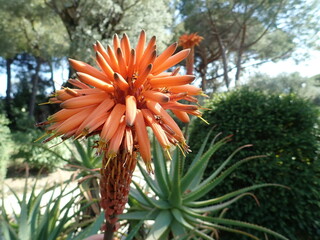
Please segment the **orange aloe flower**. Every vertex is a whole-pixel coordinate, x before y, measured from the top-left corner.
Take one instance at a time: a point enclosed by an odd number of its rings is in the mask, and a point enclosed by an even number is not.
[[[197,33],[192,33],[190,34],[185,34],[180,36],[179,39],[179,45],[183,47],[183,49],[190,49],[190,53],[186,60],[187,75],[188,74],[193,74],[194,64],[194,47],[199,45],[200,43],[203,39],[203,37],[198,35]]]
[[[44,122],[38,125],[46,125],[46,132],[49,136],[44,143],[56,137],[60,137],[64,140],[72,137],[76,139],[98,134],[99,138],[97,145],[98,152],[104,155],[101,171],[100,189],[101,193],[101,205],[105,212],[107,222],[114,224],[117,220],[116,216],[122,212],[127,201],[132,174],[136,165],[138,152],[146,165],[148,171],[152,172],[151,163],[150,142],[148,136],[147,127],[151,128],[158,141],[166,151],[172,146],[178,146],[187,152],[188,148],[183,134],[179,127],[167,111],[171,110],[182,122],[190,122],[189,115],[202,116],[197,105],[179,103],[179,100],[198,101],[192,96],[202,94],[201,89],[190,84],[194,79],[194,75],[179,75],[179,67],[168,72],[164,72],[183,60],[188,56],[190,50],[186,49],[176,53],[177,43],[171,45],[158,56],[156,50],[156,37],[153,37],[146,43],[146,35],[143,30],[139,37],[138,43],[134,49],[125,33],[120,40],[116,34],[113,39],[113,46],[104,47],[98,42],[94,44],[96,67],[74,59],[69,59],[70,64],[77,73],[77,77],[68,81],[75,88],[64,88],[58,91],[49,99],[49,103],[58,103],[62,109],[51,116]]]

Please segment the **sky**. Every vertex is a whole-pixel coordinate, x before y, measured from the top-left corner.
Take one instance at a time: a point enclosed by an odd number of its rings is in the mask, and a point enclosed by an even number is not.
[[[275,76],[281,73],[286,73],[299,72],[301,76],[306,77],[310,77],[315,75],[320,74],[320,51],[314,51],[310,53],[310,57],[305,61],[301,62],[297,64],[291,59],[286,60],[275,63],[270,62],[262,65],[258,67],[247,70],[245,76],[248,77],[258,72],[267,74],[271,76]],[[66,68],[63,70],[56,70],[54,73],[54,78],[56,83],[56,88],[59,89],[62,82],[67,80],[68,74]],[[6,74],[0,74],[0,96],[5,96],[6,86]]]

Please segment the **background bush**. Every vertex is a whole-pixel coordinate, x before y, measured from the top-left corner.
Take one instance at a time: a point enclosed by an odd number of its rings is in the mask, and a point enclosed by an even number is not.
[[[214,133],[222,132],[223,136],[233,134],[233,140],[217,153],[208,166],[207,175],[220,165],[223,160],[237,147],[247,144],[253,144],[253,147],[242,150],[238,155],[239,159],[254,155],[266,154],[267,157],[253,161],[241,168],[226,182],[222,186],[217,192],[212,192],[208,198],[212,198],[223,192],[225,193],[255,183],[278,183],[288,186],[292,190],[270,188],[256,191],[255,193],[260,203],[259,208],[254,200],[240,201],[227,211],[226,217],[255,223],[272,229],[286,236],[292,240],[320,239],[320,198],[319,137],[319,117],[317,108],[308,101],[292,95],[267,95],[257,91],[251,91],[247,89],[241,89],[236,91],[221,95],[209,101],[207,106],[210,110],[206,111],[203,117],[212,124],[216,126]],[[208,127],[201,120],[197,119],[192,126],[189,143],[192,149],[196,153],[208,131]],[[227,235],[221,234],[222,240],[231,238]],[[191,153],[189,159],[193,158]]]
[[[8,126],[9,122],[9,120],[3,115],[5,114],[0,114],[0,181],[2,181],[5,177],[8,163],[9,163],[10,154],[11,148],[12,150],[13,145],[10,133],[10,130]]]
[[[32,170],[38,170],[42,169],[47,171],[51,171],[58,167],[62,166],[67,163],[61,160],[61,156],[67,159],[71,158],[71,153],[64,143],[57,144],[62,141],[61,139],[54,139],[48,143],[44,144],[41,143],[42,139],[36,143],[35,140],[42,136],[46,132],[34,126],[35,123],[33,119],[28,119],[26,115],[21,115],[21,118],[17,122],[18,129],[12,133],[12,138],[14,142],[14,148],[11,157],[10,165],[16,168],[24,168],[24,165],[20,163],[27,163]],[[59,144],[56,146],[53,145]]]

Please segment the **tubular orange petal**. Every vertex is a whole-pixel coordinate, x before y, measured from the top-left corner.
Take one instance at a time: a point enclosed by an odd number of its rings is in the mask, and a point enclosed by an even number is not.
[[[150,83],[152,87],[157,88],[162,87],[166,87],[177,86],[186,84],[190,83],[194,80],[195,76],[193,75],[181,75],[177,76],[171,76],[167,77],[153,78],[149,80]]]
[[[90,75],[96,78],[100,79],[104,81],[108,81],[107,77],[100,71],[97,69],[88,64],[81,61],[78,61],[73,59],[69,59],[69,61],[73,69],[74,69],[78,72],[82,72]]]
[[[78,94],[82,96],[87,95],[99,93],[104,93],[104,91],[98,88],[91,88],[87,89],[75,89],[75,90]]]
[[[127,65],[129,63],[131,48],[129,39],[127,35],[127,34],[124,33],[123,36],[122,41],[120,41],[124,43],[121,45],[123,45],[122,49],[124,50],[124,54]]]
[[[156,59],[154,63],[154,66],[157,67],[159,66],[171,56],[175,51],[177,47],[177,43],[173,43],[173,44],[169,46],[166,50],[164,50],[162,54],[159,55]]]
[[[125,132],[125,129],[126,125],[124,119],[120,122],[120,123],[113,137],[111,138],[110,143],[109,145],[107,154],[112,157],[117,155],[117,153],[119,149]]]
[[[146,67],[151,64],[153,64],[153,63],[156,58],[156,52],[155,50],[151,52],[149,53],[151,54],[144,56],[143,57],[140,63],[140,65],[138,71],[139,73],[143,72]]]
[[[69,99],[61,103],[60,106],[62,108],[68,108],[66,109],[73,108],[79,108],[88,106],[100,103],[107,98],[109,98],[107,93],[97,93],[99,94],[94,94],[83,96],[76,97],[71,99]]]
[[[180,85],[182,86],[177,86],[169,87],[168,90],[169,92],[174,93],[180,93],[185,92],[189,94],[187,95],[199,95],[203,94],[202,89],[192,85]]]
[[[111,83],[113,78],[114,71],[113,70],[109,65],[107,61],[105,59],[100,52],[96,52],[96,57],[97,61],[99,64],[104,73],[107,75],[108,79],[108,83]]]
[[[155,49],[156,38],[154,35],[149,41],[149,42],[145,50],[144,51],[142,58],[142,59],[145,58],[145,57],[150,55]]]
[[[153,69],[152,74],[156,75],[164,71],[180,62],[184,59],[189,55],[190,49],[185,49],[168,58],[166,61],[159,65],[158,66],[157,68]]]
[[[82,89],[90,89],[90,87],[84,83],[83,83],[77,79],[69,79],[68,82],[74,86],[79,88]]]
[[[131,128],[127,127],[126,126],[125,132],[125,136],[124,147],[126,151],[130,154],[134,153],[133,152],[133,136]]]
[[[107,62],[110,66],[110,61],[111,61],[109,56],[106,50],[103,46],[99,41],[96,41],[96,52],[99,52]]]
[[[119,38],[117,34],[114,34],[113,39],[114,52],[116,52],[118,48],[120,48],[121,47]]]
[[[144,118],[150,127],[152,128],[153,132],[155,135],[161,146],[165,149],[169,149],[170,147],[170,143],[164,131],[161,126],[157,122],[150,110],[146,109],[141,109],[141,110],[143,114]]]
[[[118,65],[118,61],[116,57],[115,53],[111,47],[110,46],[109,44],[107,47],[107,51],[109,55],[110,59],[110,65],[115,72],[120,72],[119,66]]]
[[[189,115],[185,112],[177,110],[171,110],[179,120],[185,123],[189,123],[190,121]]]
[[[119,48],[118,48],[116,53],[117,53],[116,57],[117,56],[118,63],[120,70],[120,74],[124,77],[126,78],[127,77],[127,73],[125,60],[121,49]]]
[[[182,142],[185,140],[182,132],[180,128],[177,124],[172,118],[166,111],[166,110],[162,108],[162,107],[159,103],[152,101],[147,101],[147,107],[155,114],[161,116],[161,120],[169,126],[175,133],[175,134],[179,136],[179,141]]]
[[[119,88],[123,91],[127,91],[129,87],[129,85],[125,79],[119,74],[118,73],[114,73],[114,78],[115,82]]]
[[[128,64],[128,68],[127,70],[128,74],[127,72],[128,78],[128,82],[131,78],[132,79],[134,71],[134,67],[136,59],[136,56],[135,51],[133,48],[131,51],[130,58]]]
[[[151,90],[148,90],[144,92],[143,91],[142,95],[149,100],[155,101],[161,103],[167,103],[169,101],[169,97],[167,95],[160,92]]]
[[[105,91],[108,92],[110,92],[114,90],[114,87],[112,85],[105,82],[99,79],[85,73],[79,72],[78,71],[77,75],[81,81],[87,84]]]
[[[126,122],[127,126],[128,126],[132,127],[134,124],[136,118],[137,108],[136,98],[133,96],[129,96],[131,95],[127,96],[125,100],[126,102]]]
[[[146,40],[146,35],[144,30],[142,30],[140,34],[138,42],[136,48],[136,66],[139,66],[140,61],[142,57],[144,50],[144,48]]]
[[[93,108],[86,108],[72,116],[64,121],[60,126],[55,129],[55,131],[59,133],[64,134],[68,132],[77,128],[85,119],[93,110]]]
[[[59,90],[56,92],[57,96],[56,96],[58,100],[60,100],[64,101],[75,97],[69,94],[64,90]]]
[[[90,122],[95,119],[100,117],[103,113],[107,112],[113,107],[115,103],[113,99],[107,98],[98,105],[91,114],[87,116],[86,120],[84,120],[82,124],[80,126],[77,132],[76,131],[76,135],[79,135],[82,131],[82,129],[86,128],[89,122]]]
[[[185,92],[181,93],[173,94],[170,95],[170,101],[177,101],[183,99],[187,96],[187,93]]]
[[[142,158],[146,164],[146,165],[150,164],[151,160],[150,142],[149,139],[148,134],[145,123],[143,115],[141,111],[137,109],[136,124],[135,131],[136,133],[139,147],[139,151]]]
[[[107,143],[112,137],[116,131],[120,123],[120,120],[124,113],[126,109],[125,105],[121,104],[116,104],[112,111],[111,112],[105,124],[104,125],[100,135],[103,140]]]
[[[198,111],[198,107],[196,105],[192,105],[182,104],[178,102],[169,102],[167,103],[162,105],[164,109],[177,110],[186,112],[193,115],[200,115],[202,114]]]
[[[136,81],[134,83],[134,87],[137,88],[138,88],[144,83],[152,69],[152,64],[149,64],[143,72],[138,76]]]
[[[69,118],[70,117],[81,111],[85,109],[87,107],[82,107],[84,108],[65,109],[63,109],[48,117],[48,121],[51,122],[57,122],[62,121]]]

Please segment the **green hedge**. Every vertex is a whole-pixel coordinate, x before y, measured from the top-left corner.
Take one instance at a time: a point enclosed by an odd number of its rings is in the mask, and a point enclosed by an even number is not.
[[[222,194],[255,183],[278,183],[288,186],[292,190],[270,188],[254,192],[260,202],[260,208],[254,200],[241,201],[226,212],[226,217],[252,222],[272,229],[286,236],[292,240],[315,240],[320,239],[320,183],[319,150],[319,115],[316,107],[306,100],[290,95],[283,96],[275,95],[267,95],[257,91],[252,91],[244,88],[239,90],[218,96],[208,102],[208,109],[202,116],[215,127],[214,132],[217,134],[221,132],[223,137],[233,133],[233,139],[224,149],[220,150],[211,161],[206,171],[207,175],[220,165],[222,160],[226,158],[235,148],[248,144],[254,144],[251,148],[244,149],[238,155],[239,160],[245,157],[255,155],[267,155],[267,157],[256,160],[238,170],[219,190]],[[196,153],[208,131],[208,127],[199,118],[192,123],[189,144],[192,150]],[[221,233],[221,239],[236,239],[228,235]],[[213,198],[220,193],[212,192],[208,198]],[[191,153],[189,159],[193,158]]]

